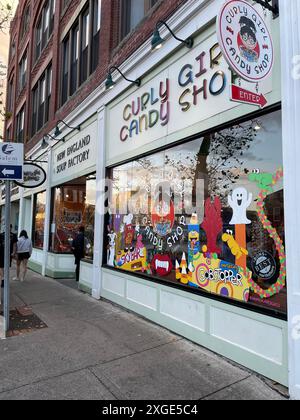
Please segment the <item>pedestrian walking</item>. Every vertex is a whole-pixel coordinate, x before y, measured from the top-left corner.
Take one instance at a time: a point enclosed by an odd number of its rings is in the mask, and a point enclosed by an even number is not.
[[[23,229],[20,234],[19,239],[17,243],[17,275],[16,280],[20,280],[22,283],[25,279],[25,278],[27,271],[28,260],[30,259],[32,252],[32,243],[31,239],[29,239],[27,232]]]
[[[79,282],[80,270],[80,264],[81,260],[85,257],[85,246],[86,242],[85,235],[85,229],[82,225],[79,229],[79,233],[78,233],[73,241],[72,246],[72,250],[75,258],[76,272],[76,281]]]
[[[5,245],[5,234],[4,232],[0,234],[0,272],[1,288],[5,287],[4,286],[4,265]],[[16,255],[17,245],[18,239],[16,234],[12,232],[12,225],[10,225],[10,266],[11,268],[12,260]]]

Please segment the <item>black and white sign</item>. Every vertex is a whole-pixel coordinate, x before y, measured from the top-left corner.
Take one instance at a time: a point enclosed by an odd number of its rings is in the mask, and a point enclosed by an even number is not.
[[[24,152],[24,148],[23,144],[15,143],[0,143],[0,180],[15,180],[19,181],[23,179],[23,174]]]
[[[254,256],[252,260],[252,265],[253,271],[257,277],[258,277],[264,280],[271,280],[276,273],[276,268],[277,268],[275,259],[274,258],[269,252],[265,251],[261,251]]]
[[[35,188],[43,184],[46,180],[46,173],[43,168],[36,164],[32,163],[24,163],[23,176],[23,182],[16,182],[16,184],[22,187],[27,188]]]
[[[264,20],[253,6],[245,0],[228,0],[221,9],[217,21],[217,31],[220,47],[223,54],[231,69],[239,76],[248,82],[257,83],[267,78],[270,74],[272,70],[274,61],[274,50],[271,36],[268,28]]]

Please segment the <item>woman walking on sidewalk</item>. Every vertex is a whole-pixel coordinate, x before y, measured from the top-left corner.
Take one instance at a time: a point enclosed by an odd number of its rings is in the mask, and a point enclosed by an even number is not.
[[[28,261],[31,256],[32,252],[32,243],[31,239],[29,239],[26,231],[22,229],[17,245],[17,275],[16,280],[20,280],[22,283],[25,279],[26,274],[27,270],[27,267]],[[22,272],[20,277],[21,265],[22,267]]]

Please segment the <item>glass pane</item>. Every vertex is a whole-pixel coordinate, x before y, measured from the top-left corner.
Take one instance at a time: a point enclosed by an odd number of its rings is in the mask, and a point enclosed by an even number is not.
[[[35,195],[35,216],[34,220],[33,239],[33,247],[38,248],[42,249],[43,248],[44,240],[44,232],[45,220],[46,198],[46,192],[42,192]]]
[[[51,233],[51,251],[61,253],[71,253],[72,242],[78,232],[80,226],[85,226],[86,244],[86,258],[93,258],[93,242],[94,223],[96,192],[96,183],[95,176],[89,176],[76,179],[69,183],[54,189],[54,202],[52,222]]]
[[[287,306],[285,268],[283,184],[281,129],[281,112],[277,111],[254,120],[212,133],[193,141],[112,169],[110,176],[111,181],[108,225],[106,235],[108,253],[104,257],[108,264],[118,269],[149,274],[150,278],[158,278],[177,283],[187,289],[191,288],[227,299],[237,300],[251,307],[258,307],[286,315]]]

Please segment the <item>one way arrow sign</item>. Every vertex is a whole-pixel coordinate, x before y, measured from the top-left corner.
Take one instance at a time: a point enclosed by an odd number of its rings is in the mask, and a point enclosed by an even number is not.
[[[22,180],[23,176],[22,166],[8,166],[0,165],[0,179],[17,180]]]

